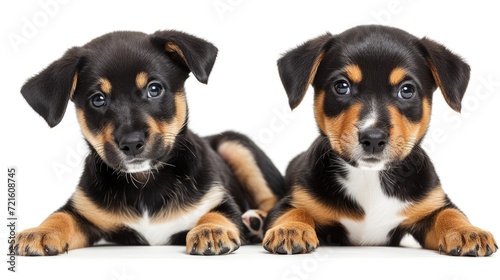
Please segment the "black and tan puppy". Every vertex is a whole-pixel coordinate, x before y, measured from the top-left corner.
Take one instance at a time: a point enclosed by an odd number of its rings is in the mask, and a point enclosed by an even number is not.
[[[191,254],[214,255],[230,253],[238,248],[245,240],[241,213],[251,207],[265,211],[270,209],[276,200],[275,192],[283,188],[283,177],[262,151],[245,136],[230,132],[202,139],[187,129],[188,113],[184,84],[190,72],[202,83],[206,84],[217,54],[217,47],[204,40],[178,31],[159,31],[151,35],[135,32],[114,32],[95,39],[83,46],[69,49],[62,58],[54,62],[39,74],[26,82],[21,91],[28,103],[53,127],[62,120],[69,99],[75,104],[79,124],[90,149],[78,187],[66,204],[50,216],[38,227],[23,231],[16,236],[16,243],[11,249],[22,255],[55,255],[72,249],[90,246],[101,239],[124,244],[160,245],[165,244],[186,244],[186,251]],[[214,101],[211,107],[223,106]]]
[[[309,85],[314,87],[314,113],[320,135],[307,151],[294,158],[287,169],[285,180],[289,193],[269,214],[263,244],[265,249],[273,253],[288,254],[312,252],[320,243],[346,245],[398,245],[404,235],[409,233],[425,248],[453,255],[487,256],[498,250],[492,234],[472,225],[463,213],[452,203],[443,190],[431,161],[420,145],[429,125],[433,92],[439,87],[447,103],[456,111],[460,111],[462,98],[468,84],[470,68],[462,59],[441,45],[427,38],[419,39],[399,29],[380,26],[359,26],[337,35],[326,34],[311,40],[285,54],[278,62],[279,73],[292,109],[299,105]]]

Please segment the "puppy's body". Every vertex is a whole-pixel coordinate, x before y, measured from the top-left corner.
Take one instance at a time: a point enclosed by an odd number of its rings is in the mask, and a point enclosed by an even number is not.
[[[187,34],[175,31],[160,31],[151,35],[135,32],[114,32],[95,39],[82,47],[75,47],[25,84],[21,91],[26,100],[52,127],[60,123],[69,100],[74,101],[80,126],[90,149],[78,187],[66,205],[47,218],[40,226],[19,233],[12,249],[22,255],[54,255],[71,249],[89,246],[102,239],[123,244],[147,245],[186,244],[187,253],[209,255],[229,253],[237,249],[246,238],[243,233],[242,213],[252,207],[265,212],[272,207],[283,184],[282,176],[263,152],[244,135],[228,132],[202,139],[187,128],[188,113],[184,83],[190,72],[201,82],[206,83],[218,51],[211,43]]]
[[[467,218],[449,199],[441,187],[439,179],[429,158],[419,145],[429,125],[433,92],[439,87],[449,105],[458,112],[469,78],[469,66],[446,48],[428,39],[419,39],[401,30],[379,26],[360,26],[335,36],[327,34],[309,41],[285,54],[278,62],[280,76],[289,98],[292,109],[300,103],[309,85],[313,85],[315,92],[314,112],[320,135],[308,150],[292,160],[286,172],[285,181],[290,193],[270,212],[267,222],[267,230],[263,243],[267,250],[274,253],[301,253],[313,251],[320,243],[346,245],[398,245],[405,234],[411,234],[423,247],[454,255],[490,255],[498,249],[491,234],[471,225]]]

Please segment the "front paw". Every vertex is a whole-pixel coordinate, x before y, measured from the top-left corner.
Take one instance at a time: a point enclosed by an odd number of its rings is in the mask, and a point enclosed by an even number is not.
[[[288,222],[276,226],[268,230],[265,235],[263,240],[264,248],[271,253],[284,254],[289,254],[308,253],[313,251],[318,247],[319,243],[316,233],[313,227],[305,223],[299,222]]]
[[[466,226],[448,230],[448,231],[441,236],[439,240],[439,251],[455,256],[489,256],[498,250],[498,247],[491,233],[488,232],[476,227],[470,226]]]
[[[26,256],[53,256],[68,251],[69,245],[69,241],[59,232],[48,228],[38,227],[23,231],[16,235],[15,244],[11,248],[17,255]]]
[[[224,228],[224,227],[217,224],[211,224],[202,224],[197,226],[188,232],[186,239],[186,252],[192,255],[217,255],[228,254],[234,251],[240,247],[241,243],[238,233],[233,230]]]

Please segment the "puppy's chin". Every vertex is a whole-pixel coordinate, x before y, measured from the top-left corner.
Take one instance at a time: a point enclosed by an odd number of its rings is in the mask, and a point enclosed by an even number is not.
[[[361,160],[361,159],[356,162],[359,169],[365,170],[376,171],[380,171],[386,169],[386,163],[384,160],[376,161],[369,161]]]
[[[132,160],[134,161],[127,162],[123,164],[121,170],[122,172],[131,173],[136,173],[145,172],[150,170],[154,168],[152,164],[151,160]]]

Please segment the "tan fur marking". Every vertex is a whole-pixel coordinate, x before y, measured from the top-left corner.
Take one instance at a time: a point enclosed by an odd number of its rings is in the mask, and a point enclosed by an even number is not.
[[[138,73],[135,80],[136,86],[138,89],[142,89],[147,85],[148,79],[148,74],[145,72],[142,72]]]
[[[221,186],[213,186],[210,190],[198,203],[187,206],[179,207],[166,207],[161,211],[156,214],[150,218],[150,222],[154,224],[155,223],[161,223],[177,219],[194,211],[207,202],[207,201],[211,203],[218,204],[217,202],[223,201],[224,191]]]
[[[333,149],[334,149],[341,154],[350,154],[350,152],[357,144],[357,130],[356,125],[362,108],[362,104],[355,104],[345,111],[333,118],[327,117],[324,113],[324,103],[325,91],[320,91],[316,96],[314,104],[314,109],[316,121],[319,127],[328,137]]]
[[[209,251],[213,254],[225,254],[233,251],[239,248],[241,244],[239,237],[240,233],[236,225],[225,216],[223,214],[216,212],[209,212],[200,218],[196,226],[187,233],[186,240],[186,252],[193,254],[193,253],[202,255]]]
[[[70,99],[74,98],[73,97],[73,95],[76,89],[78,78],[78,73],[76,72],[73,77],[72,84],[70,92]]]
[[[388,107],[392,126],[390,130],[390,139],[389,144],[391,148],[391,158],[403,158],[408,155],[413,147],[424,135],[428,127],[430,121],[431,109],[428,99],[423,99],[422,106],[422,119],[417,122],[411,122],[401,114],[397,108],[391,105]]]
[[[110,95],[109,94],[111,93],[112,87],[111,83],[108,79],[104,78],[100,78],[99,81],[100,87],[103,93]]]
[[[133,223],[137,222],[140,218],[138,214],[131,213],[125,209],[115,213],[103,209],[98,206],[79,189],[77,189],[73,195],[72,199],[75,209],[83,216],[96,226],[101,229],[108,230],[112,230],[116,229],[125,223]]]
[[[103,129],[96,134],[92,133],[88,127],[85,117],[85,115],[82,109],[77,109],[77,119],[80,125],[82,133],[84,136],[96,150],[99,155],[102,159],[105,159],[104,147],[105,143],[109,143],[113,145],[116,145],[113,140],[113,135],[112,137],[113,130],[113,126],[110,124],[106,125]]]
[[[432,74],[435,82],[436,84],[439,88],[446,102],[453,108],[447,94],[444,89],[443,85],[436,67],[434,65],[431,59],[429,58],[428,57],[427,61]],[[455,111],[459,112],[461,111],[458,111],[454,109]]]
[[[443,210],[437,214],[425,237],[424,244],[424,248],[438,250],[447,254],[458,255],[486,256],[496,252],[498,248],[495,239],[491,233],[474,226],[470,223],[463,213],[456,209],[449,208]]]
[[[174,52],[178,54],[184,61],[187,65],[187,61],[183,53],[183,52],[179,46],[171,42],[167,42],[166,44],[165,42],[165,51],[168,52]]]
[[[307,84],[306,84],[304,89],[303,90],[304,93],[307,92],[308,88],[313,82],[317,72],[319,66],[324,57],[325,53],[326,52],[322,51],[315,60],[311,69],[311,71],[308,78]],[[298,103],[297,101],[297,106],[301,103],[303,98],[304,98],[305,94],[303,94],[301,99]],[[291,109],[295,109],[295,106],[294,108]]]
[[[69,249],[81,248],[87,246],[87,242],[85,237],[78,227],[77,223],[71,215],[66,213],[60,212],[52,214],[46,219],[42,222],[39,228],[48,228],[56,231],[64,236],[63,240],[68,240]]]
[[[37,227],[28,229],[16,234],[15,241],[16,239],[17,253],[20,255],[51,255],[60,254],[72,249],[85,247],[89,245],[86,237],[80,228],[77,222],[72,215],[64,212],[57,212],[52,214],[47,218]]]
[[[225,142],[218,147],[218,152],[225,161],[228,162],[234,171],[236,176],[242,184],[245,191],[251,199],[251,208],[257,208],[265,211],[269,211],[273,207],[277,200],[277,199],[269,187],[253,156],[247,148],[237,142]]]
[[[148,115],[146,121],[148,123],[149,131],[151,135],[157,134],[161,134],[166,147],[171,146],[174,142],[177,135],[184,125],[187,115],[187,106],[185,97],[185,93],[181,92],[175,93],[175,101],[176,113],[173,119],[166,122],[156,120]],[[154,136],[149,138],[154,139]]]
[[[295,187],[292,196],[292,204],[295,208],[300,209],[304,209],[314,220],[317,224],[324,225],[329,225],[336,221],[340,221],[342,219],[349,219],[355,221],[362,221],[364,217],[362,214],[351,212],[345,209],[336,209],[328,205],[326,205],[316,199],[311,195],[302,187],[298,186],[299,187]]]
[[[288,211],[278,218],[272,223],[272,227],[278,226],[282,224],[293,222],[298,222],[306,224],[310,226],[314,229],[315,227],[315,221],[314,219],[307,210],[303,209],[293,209]]]
[[[446,199],[445,193],[440,186],[436,186],[436,188],[429,193],[426,197],[417,203],[414,204],[405,209],[401,214],[403,216],[407,218],[402,222],[402,226],[411,226],[418,222],[429,215],[433,212],[445,205]]]
[[[467,227],[471,226],[471,225],[467,218],[459,211],[455,209],[446,209],[438,213],[435,219],[434,225],[428,233],[425,239],[424,247],[430,249],[439,250],[439,239],[446,235],[449,230],[454,228]]]
[[[313,218],[306,210],[294,208],[286,212],[273,223],[271,228],[265,234],[262,244],[266,250],[272,253],[281,253],[286,252],[287,254],[298,253],[306,253],[314,251],[318,247],[319,243],[315,230],[315,222]],[[302,249],[297,252],[297,248]]]
[[[230,221],[227,217],[220,213],[216,212],[209,212],[200,218],[197,224],[197,226],[203,224],[217,224],[225,227],[232,230],[239,232],[239,231],[234,223]]]
[[[405,78],[407,73],[405,69],[400,67],[395,67],[391,72],[389,76],[389,83],[391,86],[395,86],[402,82],[404,78]]]
[[[186,120],[187,114],[187,105],[186,101],[185,94],[184,92],[177,92],[175,95],[175,101],[176,111],[175,118],[172,123],[173,126],[176,134],[179,132],[184,125]]]
[[[318,92],[315,97],[314,102],[314,113],[316,122],[318,126],[323,133],[326,133],[326,117],[324,113],[324,102],[325,90],[324,92],[323,90]]]
[[[355,82],[353,83],[358,83],[362,81],[362,76],[363,78],[362,72],[359,66],[354,64],[352,64],[344,67],[344,72],[345,70],[346,74],[350,81]]]

